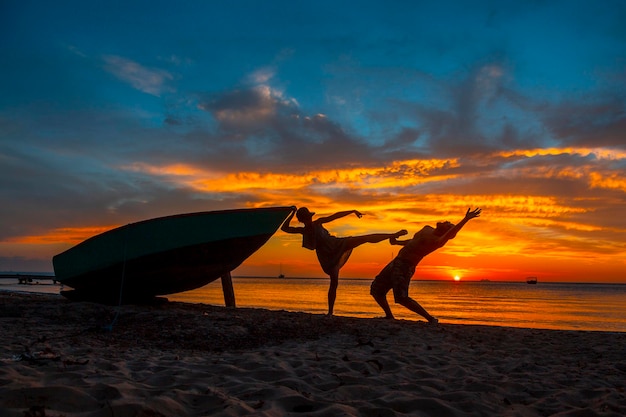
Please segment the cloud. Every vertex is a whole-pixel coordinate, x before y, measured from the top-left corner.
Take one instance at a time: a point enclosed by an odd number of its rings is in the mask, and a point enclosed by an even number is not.
[[[490,150],[507,148],[518,142],[520,133],[508,118],[520,110],[509,100],[507,84],[508,80],[506,68],[499,62],[482,63],[478,61],[473,68],[463,74],[457,74],[458,81],[444,80],[439,81],[442,89],[441,96],[446,99],[439,107],[428,103],[414,104],[416,123],[433,153],[447,155],[485,152]]]
[[[159,97],[165,92],[174,92],[173,88],[167,85],[168,82],[173,80],[174,77],[168,72],[164,70],[145,67],[136,62],[129,59],[113,55],[107,55],[103,57],[105,64],[105,69],[123,81],[130,84],[134,88],[143,92],[149,94]]]
[[[624,208],[623,167],[626,161],[618,135],[623,122],[619,100],[605,97],[592,103],[549,104],[515,90],[508,67],[498,61],[480,62],[451,82],[448,77],[405,76],[403,83],[434,93],[432,100],[404,97],[377,103],[377,112],[368,111],[365,104],[357,119],[369,122],[366,130],[335,113],[321,114],[301,106],[296,98],[273,85],[278,83],[276,69],[264,67],[244,78],[241,86],[164,100],[166,113],[117,109],[56,112],[53,106],[38,109],[36,118],[23,110],[16,121],[5,117],[5,132],[20,130],[15,136],[27,139],[28,146],[16,142],[0,149],[1,170],[7,173],[0,181],[3,192],[18,197],[16,204],[0,208],[0,217],[12,220],[3,223],[0,239],[5,242],[74,242],[95,232],[90,227],[109,227],[145,218],[187,211],[266,205],[307,204],[324,213],[357,207],[372,211],[380,222],[360,225],[357,234],[378,228],[404,227],[416,229],[428,223],[462,214],[469,205],[485,207],[484,231],[473,242],[481,238],[519,240],[519,254],[541,254],[540,248],[571,253],[619,253],[620,232],[626,228],[617,208]],[[164,71],[146,68],[131,60],[109,55],[106,60],[109,71],[138,90],[157,96],[168,91],[173,76]],[[597,236],[605,232],[613,241],[603,245]],[[546,138],[561,146],[545,146]],[[149,125],[155,114],[161,124]],[[520,122],[535,119],[531,128]],[[586,238],[591,242],[588,251],[583,251]],[[329,95],[349,100],[349,94]],[[541,241],[533,247],[529,241]]]
[[[586,98],[548,105],[541,109],[540,116],[548,129],[564,145],[598,147],[615,147],[626,148],[626,141],[623,136],[626,131],[626,102],[623,97],[612,94],[600,94],[594,99],[590,100]]]
[[[337,164],[366,163],[373,160],[372,153],[373,148],[364,140],[345,131],[341,125],[322,114],[308,115],[300,109],[295,99],[286,97],[280,92],[267,85],[258,85],[250,87],[210,94],[201,95],[198,107],[212,115],[217,124],[215,132],[196,133],[196,140],[210,140],[212,145],[210,153],[214,155],[225,152],[230,156],[235,148],[239,150],[234,162],[239,161],[255,168],[287,169],[313,167],[324,167]]]
[[[253,88],[226,92],[209,98],[205,101],[200,103],[199,108],[210,112],[220,124],[222,129],[227,130],[242,130],[244,133],[247,129],[253,131],[269,122],[280,111],[286,112],[298,110],[288,102],[282,101],[271,89],[265,86],[259,86]]]
[[[265,67],[257,70],[250,74],[249,79],[250,83],[254,85],[266,85],[275,75],[275,69],[267,67]]]

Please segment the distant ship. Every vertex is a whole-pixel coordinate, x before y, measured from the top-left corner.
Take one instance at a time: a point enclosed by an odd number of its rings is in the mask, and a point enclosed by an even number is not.
[[[527,284],[537,284],[537,277],[528,277],[526,280]]]
[[[280,272],[278,276],[278,278],[283,279],[285,278],[285,276],[282,271],[282,264],[280,264]]]

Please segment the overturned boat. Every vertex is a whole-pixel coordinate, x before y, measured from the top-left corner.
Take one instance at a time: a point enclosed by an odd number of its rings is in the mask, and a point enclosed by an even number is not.
[[[73,289],[61,292],[66,298],[112,304],[147,301],[157,296],[197,289],[221,277],[227,305],[235,305],[230,273],[268,241],[294,208],[288,207],[271,207],[269,208],[243,209],[189,213],[151,219],[122,226],[92,237],[60,254],[53,257],[55,280]]]

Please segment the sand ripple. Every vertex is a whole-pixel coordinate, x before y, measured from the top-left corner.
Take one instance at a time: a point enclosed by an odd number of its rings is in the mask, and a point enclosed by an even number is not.
[[[237,309],[177,303],[148,306],[109,307],[88,303],[73,303],[52,295],[0,293],[0,331],[3,341],[0,351],[0,416],[48,416],[115,417],[136,416],[403,416],[626,416],[626,333],[558,331],[498,327],[450,325],[431,326],[425,323],[336,317],[330,320],[318,315],[251,309]]]

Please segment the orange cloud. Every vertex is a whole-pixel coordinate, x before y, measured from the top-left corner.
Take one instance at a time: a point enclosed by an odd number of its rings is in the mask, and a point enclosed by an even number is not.
[[[567,154],[585,156],[594,155],[597,159],[616,160],[626,159],[626,152],[617,149],[603,148],[576,148],[569,147],[565,148],[548,148],[522,149],[500,152],[494,155],[503,157],[522,156],[529,157]]]
[[[324,170],[293,174],[262,173],[252,172],[224,173],[217,171],[201,169],[196,167],[183,164],[176,164],[161,166],[156,166],[140,163],[122,167],[127,170],[146,173],[166,178],[171,182],[187,186],[199,191],[222,192],[235,192],[245,190],[270,189],[275,192],[281,190],[292,190],[307,187],[323,188],[323,187],[340,185],[347,188],[357,187],[361,189],[383,189],[407,187],[428,182],[455,178],[455,175],[440,173],[445,169],[459,167],[459,162],[455,159],[432,159],[428,160],[413,160],[397,161],[388,166],[380,167],[363,167],[348,169]]]
[[[298,173],[223,172],[181,163],[164,165],[134,164],[122,167],[126,170],[153,175],[163,182],[204,193],[246,193],[254,196],[251,206],[296,204],[309,206],[321,216],[338,211],[356,209],[366,214],[361,220],[351,216],[327,225],[332,234],[343,236],[408,229],[411,235],[426,225],[443,220],[460,221],[468,207],[482,207],[483,215],[466,226],[458,238],[425,259],[419,268],[419,279],[448,279],[457,273],[464,279],[507,279],[514,276],[519,280],[527,275],[550,275],[553,280],[594,280],[593,271],[601,270],[615,280],[624,275],[616,270],[624,267],[624,251],[620,239],[601,239],[607,231],[606,227],[589,221],[598,203],[586,204],[581,199],[561,198],[542,195],[488,194],[487,190],[465,194],[434,192],[416,194],[415,190],[430,189],[430,185],[459,178],[465,180],[468,174],[456,174],[466,161],[454,159],[418,159],[399,161],[386,165],[329,170],[314,170]],[[300,238],[279,231],[267,244],[242,265],[242,274],[274,276],[281,264],[290,276],[324,276],[313,252],[302,249]],[[528,178],[554,178],[574,180],[593,188],[626,190],[626,181],[614,171],[603,171],[590,165],[563,167],[546,165],[508,170],[506,175]],[[375,245],[365,245],[357,248],[340,276],[372,278],[399,249],[383,242]],[[116,226],[95,226],[57,229],[37,236],[26,236],[14,239],[10,243],[32,246],[64,243],[74,244]],[[537,157],[567,153],[607,160],[625,159],[626,153],[602,148],[550,148],[499,153],[496,157]],[[611,230],[615,235],[621,231]]]
[[[104,232],[118,226],[114,226],[94,226],[74,228],[61,228],[53,230],[41,235],[23,236],[7,240],[8,243],[29,244],[35,245],[42,244],[53,244],[64,243],[77,244],[90,237]]]
[[[615,174],[607,175],[603,175],[599,173],[594,172],[590,174],[590,186],[594,188],[598,188],[615,189],[623,191],[626,191],[626,179],[621,175]]]

